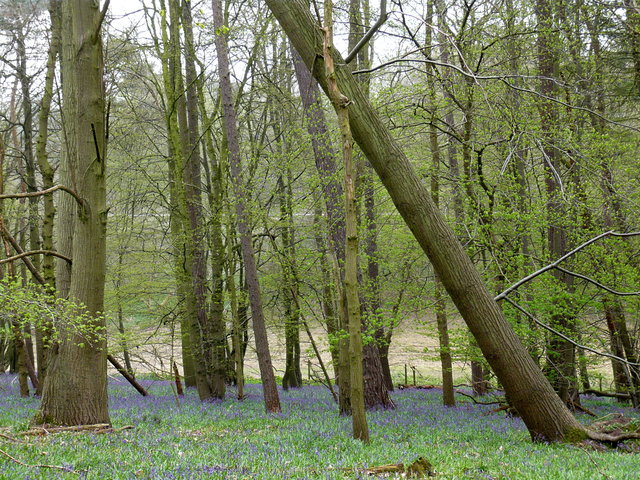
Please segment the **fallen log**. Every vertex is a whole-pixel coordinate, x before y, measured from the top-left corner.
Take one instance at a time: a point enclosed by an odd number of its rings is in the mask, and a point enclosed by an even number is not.
[[[114,433],[135,428],[131,425],[128,425],[114,429],[110,424],[104,423],[99,424],[68,426],[52,426],[44,425],[32,428],[19,434],[23,436],[38,436],[66,432],[81,432],[104,433]]]
[[[605,392],[592,389],[585,389],[583,393],[584,394],[589,394],[598,396],[603,397],[615,398],[624,399],[629,399],[631,398],[630,394],[623,393]]]

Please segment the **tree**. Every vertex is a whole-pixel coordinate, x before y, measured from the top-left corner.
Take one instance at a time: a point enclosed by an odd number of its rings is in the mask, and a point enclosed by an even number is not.
[[[434,205],[427,190],[415,173],[407,158],[381,121],[348,71],[340,65],[344,62],[337,53],[333,55],[336,66],[335,75],[345,96],[352,101],[349,118],[354,137],[378,174],[397,208],[421,246],[478,343],[480,348],[504,387],[511,401],[522,417],[534,440],[563,441],[587,436],[587,431],[571,414],[555,393],[512,329],[461,245]],[[323,67],[324,61],[319,47],[322,43],[316,24],[301,0],[267,0],[267,4],[322,88],[328,91],[328,79]]]
[[[367,442],[369,441],[369,433],[366,419],[363,368],[363,353],[358,275],[358,242],[356,202],[356,176],[352,156],[353,140],[350,129],[349,112],[350,99],[342,94],[336,78],[333,60],[333,8],[332,1],[325,2],[324,17],[323,56],[328,60],[324,63],[327,82],[327,93],[336,112],[341,136],[344,167],[345,213],[345,237],[344,298],[349,337],[350,391],[350,398],[353,433],[354,438]]]
[[[86,0],[66,0],[62,6],[62,24],[66,26],[62,32],[63,118],[66,134],[65,155],[61,177],[77,194],[79,200],[61,205],[60,226],[62,235],[59,239],[60,251],[72,253],[73,265],[69,268],[59,268],[59,276],[65,277],[63,295],[67,293],[70,300],[78,305],[78,316],[85,316],[88,333],[84,336],[75,331],[61,331],[59,343],[52,348],[50,364],[44,386],[41,407],[32,422],[38,424],[73,425],[110,423],[107,404],[107,391],[105,322],[103,314],[105,274],[107,210],[105,188],[106,145],[105,136],[105,96],[103,80],[103,58],[101,28],[109,1],[105,5],[105,10],[101,11],[97,3]]]
[[[236,120],[235,107],[230,76],[227,41],[228,29],[224,21],[222,0],[212,0],[213,20],[216,38],[215,43],[218,60],[218,68],[220,80],[220,87],[224,118],[224,124],[228,145],[229,161],[235,197],[236,222],[240,238],[242,255],[246,272],[246,280],[249,293],[255,339],[266,410],[270,413],[278,413],[281,409],[272,364],[265,323],[257,268],[249,223],[249,213],[247,209],[247,195],[241,172],[241,156]]]

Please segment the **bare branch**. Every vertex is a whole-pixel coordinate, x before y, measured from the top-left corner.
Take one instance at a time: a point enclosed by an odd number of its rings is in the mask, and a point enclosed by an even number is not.
[[[58,253],[58,252],[47,250],[35,250],[31,251],[23,252],[17,255],[0,260],[0,264],[8,263],[28,256],[35,255],[49,255],[57,257],[62,259],[66,261],[70,264],[72,264],[72,260],[68,257]]]
[[[72,195],[79,205],[84,208],[85,206],[85,202],[74,190],[62,185],[59,185],[40,191],[23,193],[7,194],[0,195],[0,201],[7,199],[26,198],[31,197],[35,197],[49,194],[54,192],[58,190],[62,190]]]
[[[600,356],[607,357],[627,365],[636,367],[640,366],[640,363],[629,362],[629,361],[615,355],[598,351],[592,348],[579,344],[561,332],[542,322],[525,309],[508,297],[504,297],[505,300],[527,316],[530,319],[538,325],[548,331],[562,338],[578,348],[580,348]]]
[[[612,289],[589,277],[585,275],[574,272],[571,271],[559,266],[557,266],[554,268],[568,275],[578,278],[582,279],[614,295],[621,296],[636,296],[640,295],[640,291],[632,292],[620,292]]]
[[[42,285],[46,285],[46,282],[42,276],[32,263],[28,256],[23,256],[22,259],[26,266],[29,270],[38,283]],[[3,225],[0,225],[0,233],[13,247],[18,254],[22,254],[25,252],[20,245],[10,234]]]
[[[618,237],[625,237],[640,236],[640,232],[619,233],[612,231],[608,231],[590,239],[550,264],[534,272],[512,285],[496,296],[494,298],[495,301],[506,299],[508,294],[514,291],[525,283],[550,270],[558,267],[558,265],[581,250],[603,238],[611,236]]]
[[[640,132],[639,128],[612,120],[593,110],[585,107],[570,104],[563,101],[558,98],[548,96],[534,90],[518,86],[508,81],[510,79],[520,79],[524,78],[531,79],[551,80],[555,82],[556,80],[541,76],[533,76],[509,74],[503,75],[479,75],[452,64],[429,59],[397,58],[371,68],[356,70],[353,74],[362,74],[371,73],[394,64],[406,62],[423,63],[452,69],[466,77],[472,79],[476,82],[480,80],[497,80],[501,81],[508,87],[519,92],[528,93],[550,101],[571,109],[586,112],[608,123],[634,131]]]

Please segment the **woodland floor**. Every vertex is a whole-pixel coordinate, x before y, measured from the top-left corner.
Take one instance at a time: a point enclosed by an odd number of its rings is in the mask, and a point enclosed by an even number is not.
[[[640,456],[629,452],[631,446],[622,444],[615,450],[601,451],[585,446],[532,443],[521,420],[490,411],[493,407],[471,403],[464,397],[458,397],[458,406],[443,408],[439,390],[406,389],[392,393],[397,410],[369,412],[368,419],[372,440],[367,446],[350,438],[350,419],[337,416],[336,406],[324,386],[307,386],[296,391],[281,392],[282,414],[265,415],[260,385],[249,385],[247,399],[237,401],[231,388],[225,401],[202,404],[192,390],[183,398],[176,398],[168,381],[142,380],[152,396],[142,397],[123,381],[111,379],[109,388],[111,419],[115,428],[130,426],[134,428],[111,433],[61,433],[38,436],[22,436],[39,403],[37,398],[19,398],[16,376],[0,374],[0,479],[51,479],[55,478],[115,480],[134,479],[345,479],[384,478],[367,475],[366,469],[376,466],[400,463],[408,464],[423,456],[433,465],[436,479],[535,480],[545,479],[580,480],[608,479],[615,480],[638,479]],[[640,423],[639,413],[609,400],[586,398],[584,403],[601,418],[623,414]],[[580,421],[591,422],[593,418],[580,416]]]

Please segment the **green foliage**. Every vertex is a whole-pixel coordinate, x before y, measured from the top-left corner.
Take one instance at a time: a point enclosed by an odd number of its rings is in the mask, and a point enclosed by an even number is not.
[[[57,297],[42,287],[30,284],[24,285],[20,282],[5,279],[0,282],[0,309],[3,327],[0,333],[4,338],[9,338],[32,326],[46,332],[44,341],[50,344],[54,344],[62,338],[72,338],[80,348],[88,344],[98,343],[106,334],[105,328],[100,326],[96,316],[88,313],[84,307],[68,300]]]

